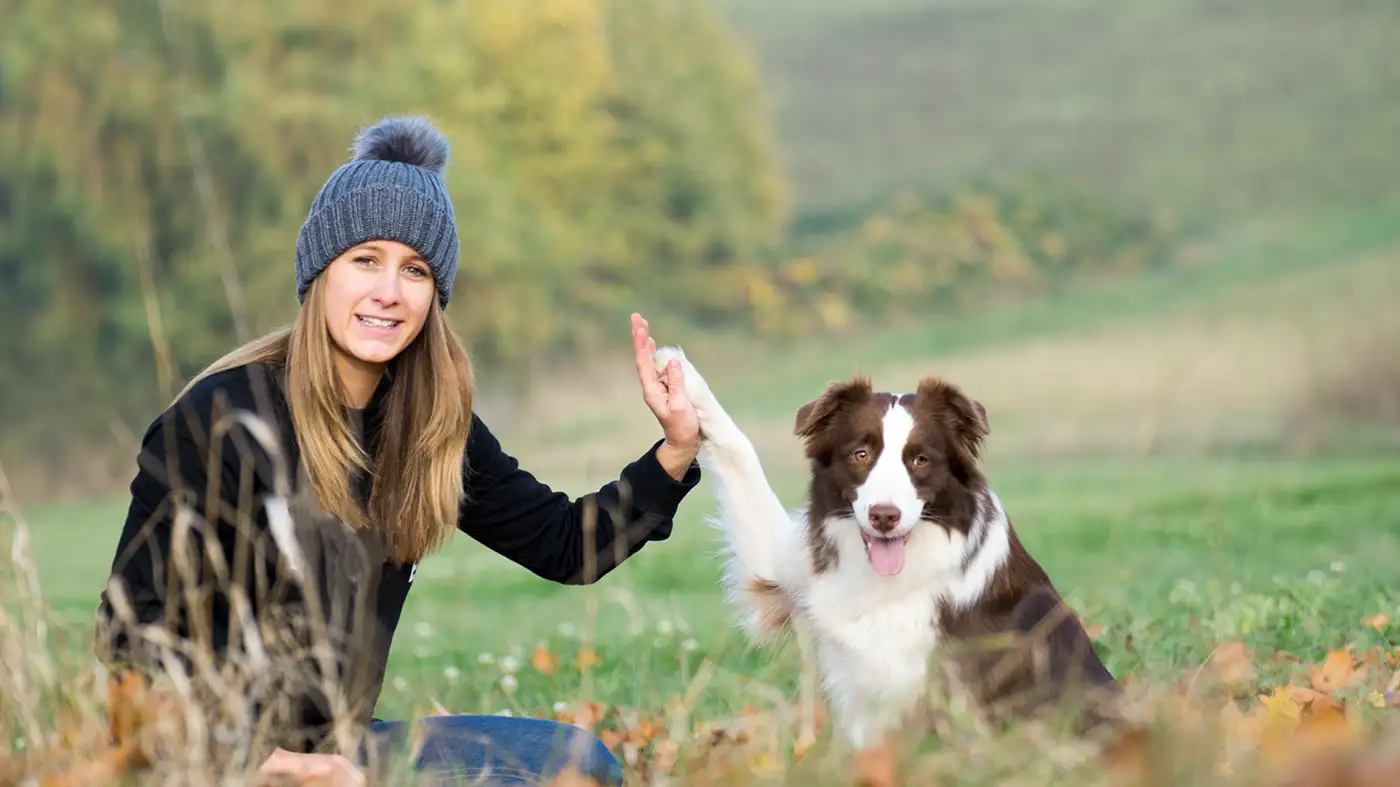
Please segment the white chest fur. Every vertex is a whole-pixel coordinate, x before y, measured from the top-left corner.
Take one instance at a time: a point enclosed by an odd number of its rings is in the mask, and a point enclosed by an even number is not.
[[[927,689],[929,663],[939,643],[938,602],[947,597],[960,572],[956,568],[961,546],[930,526],[911,536],[911,559],[905,571],[893,577],[878,576],[868,563],[858,537],[853,529],[838,522],[829,522],[840,554],[835,568],[811,577],[803,601],[803,617],[813,636],[818,665],[836,723],[852,745],[859,747],[871,744],[883,734],[900,727],[905,714],[919,703]]]
[[[814,608],[808,611],[817,652],[818,667],[836,720],[851,743],[858,747],[872,743],[881,735],[900,726],[902,716],[917,704],[926,688],[929,658],[939,639],[935,621],[935,597],[933,593],[895,598],[875,598],[868,583],[863,586],[837,571],[816,581],[809,599]]]

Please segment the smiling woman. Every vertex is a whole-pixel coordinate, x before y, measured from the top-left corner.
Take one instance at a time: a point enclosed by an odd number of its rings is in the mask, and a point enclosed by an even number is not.
[[[595,582],[649,542],[668,538],[679,502],[698,481],[698,418],[682,387],[678,364],[658,375],[646,320],[632,314],[633,351],[644,400],[662,426],[662,436],[602,489],[572,500],[520,468],[472,409],[472,376],[468,356],[444,317],[457,267],[458,244],[452,207],[442,179],[448,142],[423,118],[388,118],[360,133],[351,159],[332,174],[314,200],[296,245],[297,296],[302,305],[294,324],[237,348],[198,375],[145,432],[128,512],[99,609],[99,653],[115,673],[133,669],[151,678],[175,674],[173,686],[202,684],[222,698],[199,727],[224,741],[240,741],[231,761],[261,763],[261,775],[358,784],[375,753],[404,739],[404,725],[372,719],[392,638],[419,563],[459,530],[545,579],[572,585]],[[473,775],[488,770],[529,783],[570,763],[605,783],[620,783],[620,766],[599,740],[565,724],[456,715],[432,720],[419,767],[432,763]]]

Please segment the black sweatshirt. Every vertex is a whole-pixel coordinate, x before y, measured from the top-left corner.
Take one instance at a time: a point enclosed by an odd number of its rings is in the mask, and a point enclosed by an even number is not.
[[[255,364],[218,373],[201,381],[152,423],[144,435],[129,508],[112,567],[112,582],[119,581],[134,617],[142,624],[160,623],[181,644],[232,662],[253,664],[254,683],[240,687],[248,708],[269,714],[274,730],[265,744],[306,752],[324,745],[332,705],[315,682],[329,670],[350,704],[344,711],[357,723],[367,723],[379,695],[392,638],[418,566],[392,563],[372,527],[359,533],[320,513],[299,470],[296,440],[280,379],[273,368]],[[675,480],[656,460],[655,446],[623,469],[619,479],[578,500],[553,490],[517,465],[478,416],[473,415],[466,452],[467,494],[456,525],[460,531],[545,579],[570,585],[596,581],[649,542],[668,539],[679,502],[699,481],[700,467],[693,462],[682,481]],[[98,652],[107,663],[147,671],[154,667],[150,636],[132,637],[122,624],[110,585],[100,596]],[[357,422],[365,446],[372,446],[378,432],[378,406],[392,383],[388,374]],[[172,489],[187,502],[195,517],[172,517]],[[304,560],[298,566],[276,533],[290,534]],[[211,671],[189,655],[175,658],[187,671]],[[361,475],[354,488],[362,501],[369,495],[368,479]],[[172,543],[185,543],[186,561],[172,560]],[[331,649],[307,650],[310,642],[333,642]],[[294,520],[295,527],[279,531],[274,525]],[[305,587],[319,588],[309,605]],[[266,450],[269,436],[281,450]],[[223,437],[211,443],[211,426]],[[192,584],[211,589],[191,594]]]

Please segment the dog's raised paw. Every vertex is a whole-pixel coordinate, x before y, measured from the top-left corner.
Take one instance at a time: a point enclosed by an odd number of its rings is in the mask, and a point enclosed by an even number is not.
[[[671,360],[680,360],[684,368],[688,364],[683,350],[679,347],[671,346],[663,346],[657,348],[653,357],[655,368],[658,373],[664,372]],[[683,368],[683,372],[688,370]]]
[[[654,363],[658,372],[664,372],[671,360],[678,360],[681,366],[687,395],[700,411],[703,418],[707,409],[713,404],[713,396],[707,382],[685,355],[681,348],[672,346],[658,347],[654,354]]]

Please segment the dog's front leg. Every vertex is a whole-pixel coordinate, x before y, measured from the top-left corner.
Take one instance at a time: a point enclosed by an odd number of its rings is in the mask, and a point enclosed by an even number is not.
[[[820,690],[820,680],[817,670],[815,646],[812,633],[807,625],[799,617],[793,617],[793,626],[799,650],[802,674],[800,686],[798,731],[794,743],[794,755],[799,758],[817,741],[818,716],[824,705]]]
[[[699,414],[702,437],[699,459],[715,486],[722,530],[732,556],[727,580],[732,600],[752,609],[751,630],[757,634],[781,627],[786,620],[786,587],[790,582],[779,559],[784,536],[794,530],[792,519],[769,483],[754,446],[718,401],[704,378],[679,348],[663,347],[655,352],[656,369],[661,372],[673,358],[681,362],[686,392]]]

